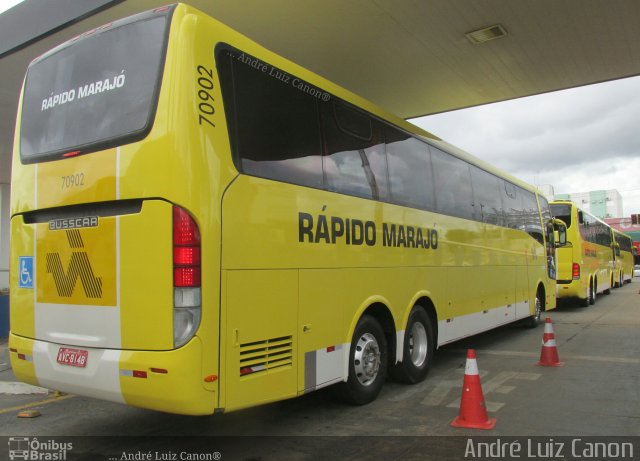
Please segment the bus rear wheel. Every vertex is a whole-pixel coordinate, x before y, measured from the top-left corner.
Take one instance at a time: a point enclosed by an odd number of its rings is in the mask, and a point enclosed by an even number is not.
[[[391,377],[396,381],[413,384],[423,381],[426,377],[430,368],[434,353],[434,345],[433,328],[429,317],[424,309],[420,306],[416,304],[413,308],[409,316],[405,333],[403,346],[403,361],[397,363],[391,368],[390,373]]]
[[[347,381],[336,386],[337,395],[344,401],[356,405],[364,405],[376,399],[383,386],[387,369],[387,342],[380,324],[374,317],[365,314],[360,319],[355,329],[351,344],[349,359],[349,375]]]

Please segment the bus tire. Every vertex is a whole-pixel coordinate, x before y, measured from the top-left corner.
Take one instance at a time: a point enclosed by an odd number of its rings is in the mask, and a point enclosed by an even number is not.
[[[534,314],[524,320],[523,324],[525,328],[534,328],[538,326],[540,322],[543,310],[543,304],[542,295],[539,289],[536,294]]]
[[[348,377],[347,381],[336,385],[336,391],[341,400],[354,405],[363,405],[371,402],[376,399],[381,390],[385,380],[387,368],[387,342],[383,330],[379,323],[374,317],[365,314],[359,320],[353,335],[349,356]]]
[[[587,289],[586,298],[579,298],[579,305],[582,307],[587,307],[592,304],[594,303],[593,296],[593,285],[592,280],[589,280],[589,283]]]
[[[403,342],[403,361],[395,364],[390,370],[390,375],[394,380],[410,384],[414,384],[423,381],[426,377],[429,371],[434,354],[434,341],[433,328],[429,316],[421,306],[417,305],[413,307],[408,319]]]
[[[596,300],[597,286],[597,279],[593,280],[592,278],[590,285],[589,298],[589,303],[590,305],[594,305]]]

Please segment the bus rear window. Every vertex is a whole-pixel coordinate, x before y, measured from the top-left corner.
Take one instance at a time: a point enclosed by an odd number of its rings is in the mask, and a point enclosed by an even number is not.
[[[95,30],[64,44],[31,63],[27,72],[22,109],[20,144],[21,160],[25,163],[56,159],[69,152],[87,153],[140,139],[146,135],[152,126],[162,72],[171,10],[160,13],[144,13]]]
[[[550,208],[552,216],[561,220],[568,226],[566,227],[571,227],[571,205],[557,204],[550,204]]]

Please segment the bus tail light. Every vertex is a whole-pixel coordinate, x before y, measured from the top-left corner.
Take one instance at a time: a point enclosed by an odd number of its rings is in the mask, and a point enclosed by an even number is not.
[[[573,263],[572,268],[572,276],[573,280],[579,280],[580,278],[580,265],[577,263]]]
[[[193,337],[199,325],[201,316],[201,246],[199,229],[192,217],[184,210],[178,207],[173,207],[173,263],[174,297],[173,323],[174,347],[179,347],[183,345]]]

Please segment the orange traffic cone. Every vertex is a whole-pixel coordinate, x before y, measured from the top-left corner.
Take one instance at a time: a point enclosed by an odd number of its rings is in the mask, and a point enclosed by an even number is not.
[[[487,413],[479,376],[475,350],[468,349],[459,415],[451,422],[451,426],[456,427],[480,429],[493,429],[496,423],[496,418],[489,419]]]
[[[550,317],[546,317],[544,332],[542,341],[542,345],[540,359],[537,363],[538,366],[549,366],[556,367],[563,366],[565,362],[560,362],[552,324]]]

